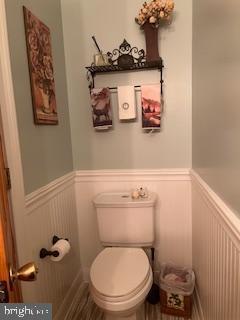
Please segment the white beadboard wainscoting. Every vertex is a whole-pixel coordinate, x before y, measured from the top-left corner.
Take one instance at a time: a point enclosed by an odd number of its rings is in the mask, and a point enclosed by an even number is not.
[[[185,169],[170,169],[166,170],[124,170],[76,171],[76,196],[78,215],[78,225],[80,245],[80,250],[82,267],[85,280],[88,280],[89,269],[94,259],[102,248],[100,243],[98,234],[96,212],[92,202],[93,199],[98,193],[110,191],[127,191],[136,188],[147,187],[149,191],[157,192],[158,198],[156,209],[155,231],[156,233],[155,241],[156,255],[156,270],[159,270],[160,263],[170,261],[177,264],[191,266],[192,264],[192,231],[191,208],[191,184],[189,170]]]
[[[193,226],[192,235],[193,233],[193,267],[196,273],[197,279],[197,287],[205,320],[240,320],[240,220],[193,170],[191,174],[192,182],[192,204]]]
[[[36,282],[23,283],[23,288],[24,302],[46,302],[53,303],[53,313],[56,314],[58,309],[62,306],[64,298],[70,298],[68,293],[76,278],[81,284],[81,275],[80,254],[77,223],[76,205],[74,189],[74,173],[71,173],[58,179],[26,196],[26,212],[24,220],[25,226],[25,239],[27,255],[31,260],[36,262],[39,268],[38,278]],[[59,262],[52,262],[49,257],[42,259],[39,258],[39,252],[41,248],[51,249],[51,242],[54,235],[69,239],[71,246],[71,252]],[[61,316],[57,319],[63,319],[64,310],[61,308]]]
[[[157,192],[158,197],[156,212],[155,231],[156,263],[155,268],[158,272],[161,263],[169,261],[182,265],[193,266],[197,280],[197,290],[193,320],[240,320],[240,220],[194,171],[168,169],[170,170],[143,170],[79,171],[71,173],[58,179],[26,196],[26,211],[23,222],[25,229],[26,257],[38,264],[40,270],[37,282],[23,283],[24,302],[52,302],[54,307],[54,320],[63,320],[78,289],[83,281],[87,281],[90,267],[95,257],[102,249],[99,239],[97,225],[96,212],[92,202],[93,198],[100,192],[115,191],[125,191],[141,187],[146,187],[151,191]],[[42,247],[50,248],[52,238],[55,234],[62,237],[70,239],[72,250],[62,261],[57,263],[51,262],[49,258],[39,259],[39,252]]]

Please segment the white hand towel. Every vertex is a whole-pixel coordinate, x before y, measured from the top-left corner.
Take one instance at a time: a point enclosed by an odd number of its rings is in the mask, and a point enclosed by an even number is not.
[[[136,113],[135,94],[135,90],[134,86],[119,86],[118,89],[118,93],[119,113],[119,119],[122,120],[126,120],[135,119],[136,117]]]

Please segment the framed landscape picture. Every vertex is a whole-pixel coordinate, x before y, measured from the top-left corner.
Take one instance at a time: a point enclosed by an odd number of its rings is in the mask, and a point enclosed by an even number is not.
[[[57,106],[56,103],[55,87],[52,52],[50,31],[48,27],[29,11],[27,8],[23,7],[25,27],[27,50],[29,68],[31,87],[32,99],[35,124],[58,124]]]

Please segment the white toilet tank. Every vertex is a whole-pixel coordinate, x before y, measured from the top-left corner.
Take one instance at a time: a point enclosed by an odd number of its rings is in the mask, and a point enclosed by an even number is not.
[[[138,247],[145,247],[152,246],[154,241],[154,209],[157,197],[155,193],[149,193],[147,198],[132,199],[131,194],[126,192],[115,192],[110,193],[102,193],[96,196],[93,201],[96,208],[100,240],[104,246],[115,246]]]

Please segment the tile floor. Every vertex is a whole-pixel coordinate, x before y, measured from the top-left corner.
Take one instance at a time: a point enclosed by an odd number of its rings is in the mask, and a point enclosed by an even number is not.
[[[84,283],[79,289],[74,300],[73,301],[70,310],[64,320],[104,320],[104,316],[102,311],[96,306],[91,297],[88,288],[88,284]],[[156,305],[152,305],[146,302],[145,306],[145,310],[146,314],[145,316],[146,320],[182,320],[183,318],[174,317],[161,314],[159,304]],[[197,311],[194,304],[193,310],[192,320],[196,319],[198,318],[194,316]]]

